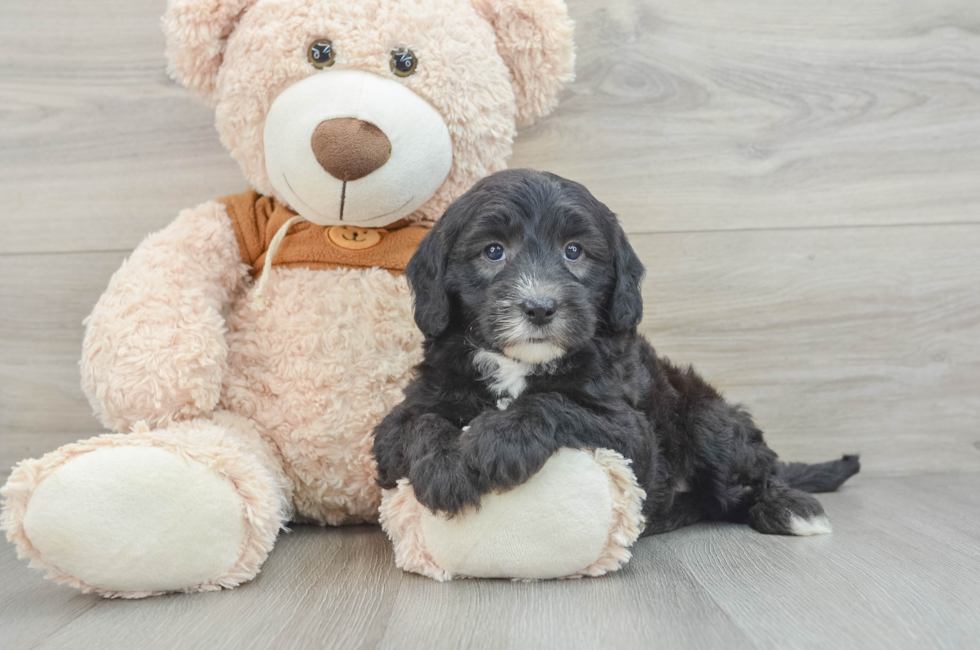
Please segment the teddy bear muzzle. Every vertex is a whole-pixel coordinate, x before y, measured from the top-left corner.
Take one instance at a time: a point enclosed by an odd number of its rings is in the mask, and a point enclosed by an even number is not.
[[[281,92],[271,105],[264,126],[265,163],[271,184],[304,219],[323,226],[344,225],[382,227],[411,214],[433,196],[449,174],[453,160],[453,144],[444,117],[429,103],[401,82],[358,70],[324,70],[296,82]]]

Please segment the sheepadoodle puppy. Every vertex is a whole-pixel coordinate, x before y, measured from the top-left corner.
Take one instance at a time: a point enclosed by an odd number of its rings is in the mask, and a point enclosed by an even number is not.
[[[453,203],[422,244],[405,271],[415,296],[415,320],[425,336],[424,357],[405,393],[405,399],[377,427],[374,447],[381,487],[394,488],[398,479],[408,476],[422,505],[451,514],[479,503],[481,494],[506,490],[529,480],[560,447],[613,449],[632,461],[632,469],[647,495],[643,508],[649,535],[705,520],[743,521],[762,533],[805,535],[830,531],[822,506],[809,492],[832,491],[860,469],[857,456],[815,465],[780,462],[745,409],[727,402],[691,368],[680,368],[660,356],[636,330],[642,316],[641,281],[645,271],[613,213],[579,184],[548,173],[510,169],[484,179]]]

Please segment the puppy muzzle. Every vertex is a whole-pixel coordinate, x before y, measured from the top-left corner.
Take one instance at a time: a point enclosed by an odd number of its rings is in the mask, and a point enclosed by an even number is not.
[[[591,336],[591,332],[583,332],[581,328],[594,329],[594,319],[582,316],[592,311],[587,308],[587,296],[578,284],[547,278],[532,272],[512,273],[512,278],[501,277],[490,290],[480,321],[484,335],[507,356],[529,363],[546,363],[562,356],[584,338]]]

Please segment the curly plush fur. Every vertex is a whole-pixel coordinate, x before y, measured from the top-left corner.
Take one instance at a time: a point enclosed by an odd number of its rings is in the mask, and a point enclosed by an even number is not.
[[[434,222],[453,200],[485,175],[504,168],[511,153],[515,127],[549,113],[557,102],[559,88],[573,76],[572,24],[561,0],[418,0],[411,2],[395,0],[319,1],[311,0],[173,0],[165,22],[171,75],[198,91],[216,108],[218,132],[254,188],[287,204],[288,198],[277,193],[266,176],[262,135],[265,116],[271,103],[282,90],[318,72],[307,63],[305,51],[311,39],[329,34],[338,55],[332,70],[362,70],[389,77],[389,53],[393,47],[410,46],[420,61],[418,72],[402,82],[431,105],[444,117],[453,142],[453,166],[443,186],[409,218]]]
[[[61,582],[108,596],[137,597],[153,593],[232,587],[256,575],[286,518],[323,524],[376,521],[381,493],[371,452],[373,428],[401,397],[412,366],[420,360],[422,336],[412,323],[411,298],[405,278],[376,268],[338,269],[276,268],[268,283],[266,309],[252,308],[254,286],[224,205],[212,201],[181,213],[173,224],[143,241],[113,278],[87,321],[81,367],[83,387],[98,417],[113,431],[130,433],[86,440],[18,465],[3,490],[3,527],[22,555]],[[401,84],[438,112],[452,138],[452,168],[442,184],[408,219],[432,221],[479,178],[506,165],[517,124],[549,112],[572,71],[571,25],[559,0],[170,0],[164,23],[170,73],[215,106],[218,133],[254,188],[279,199],[266,174],[263,128],[271,105],[291,85],[334,70],[384,77],[388,84]],[[161,541],[147,538],[131,523],[144,516],[157,523],[164,515],[126,491],[123,481],[107,481],[108,493],[78,506],[80,513],[103,514],[106,528],[64,546],[65,532],[32,499],[56,474],[59,493],[48,483],[48,505],[92,489],[111,474],[112,448],[160,450],[128,456],[142,462],[147,498],[178,493],[184,501],[169,504],[165,529],[177,535],[188,520],[184,515],[231,491],[241,526],[209,531],[205,521],[176,541],[192,550],[196,540],[215,540],[241,549],[241,557],[183,584],[171,584],[162,567],[136,557],[113,580],[99,581],[99,568],[115,572],[113,546],[166,555]],[[395,79],[387,63],[392,48],[410,46],[420,61],[416,75]],[[328,34],[337,56],[332,70],[319,72],[306,60],[310,43]],[[200,477],[203,493],[184,495],[183,475]],[[100,472],[80,478],[72,466],[81,458]],[[44,542],[30,538],[30,520],[49,533]],[[180,459],[187,472],[175,471],[171,456]],[[82,580],[72,567],[95,577]]]
[[[424,358],[406,392],[406,398],[378,427],[374,446],[381,486],[391,490],[407,477],[421,505],[453,515],[480,504],[486,494],[510,490],[527,482],[563,447],[612,449],[628,459],[646,497],[643,506],[647,534],[666,531],[707,518],[746,522],[761,532],[798,535],[830,532],[818,501],[800,490],[831,491],[859,469],[856,457],[814,466],[781,464],[746,411],[728,403],[690,368],[682,369],[661,358],[636,330],[642,315],[640,284],[644,270],[612,212],[580,185],[547,173],[511,169],[486,178],[452,205],[421,246],[406,270],[415,295],[415,317],[426,337]]]

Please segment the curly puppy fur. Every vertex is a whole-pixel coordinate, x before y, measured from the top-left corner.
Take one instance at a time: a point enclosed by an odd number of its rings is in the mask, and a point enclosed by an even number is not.
[[[452,205],[421,246],[406,271],[415,297],[415,320],[426,336],[424,358],[406,392],[406,399],[377,427],[374,448],[382,488],[394,488],[399,479],[408,477],[421,504],[452,515],[480,502],[480,495],[524,483],[561,447],[613,449],[630,460],[640,485],[648,493],[643,508],[649,535],[708,519],[744,522],[763,533],[803,535],[830,532],[821,504],[806,492],[833,491],[860,468],[856,455],[819,465],[781,464],[744,408],[728,403],[691,368],[680,368],[658,355],[636,329],[643,313],[640,286],[644,270],[613,213],[579,184],[546,173],[511,169],[486,178]]]

